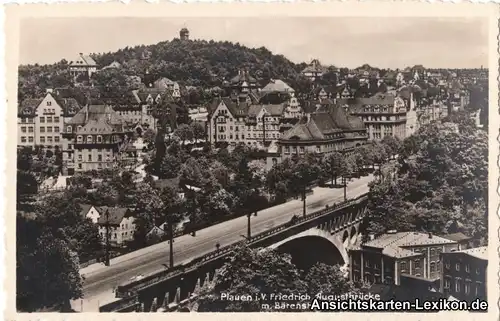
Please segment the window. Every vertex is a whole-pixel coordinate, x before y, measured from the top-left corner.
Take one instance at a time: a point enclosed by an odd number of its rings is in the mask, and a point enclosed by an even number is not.
[[[458,263],[456,263],[456,267],[455,265],[456,271],[460,271],[460,264]]]
[[[33,126],[29,126],[28,128],[28,132],[31,133],[35,132],[34,131],[34,127]]]
[[[432,248],[430,250],[430,255],[433,256],[435,255],[435,250],[436,249]]]
[[[79,170],[80,169],[82,169],[82,164],[80,162],[78,165]]]
[[[52,132],[52,127],[48,126],[50,127],[47,127],[47,132],[50,133]]]
[[[52,143],[52,136],[48,136],[47,138],[47,142]]]
[[[77,137],[77,142],[80,143],[83,141],[83,137],[80,135],[78,136]]]
[[[414,261],[414,263],[415,269],[419,269],[420,267],[420,260],[418,259]]]
[[[455,281],[455,292],[458,293],[461,291],[461,280],[460,278],[456,278]]]
[[[31,136],[29,137],[28,138],[28,142],[33,143],[34,142],[34,138],[35,137]]]
[[[431,262],[430,265],[430,271],[431,273],[436,271],[436,264],[435,262]]]
[[[71,133],[72,131],[72,127],[71,126],[67,126],[67,129],[66,129],[68,133]]]
[[[78,156],[78,160],[81,161],[83,160],[83,158],[82,154],[79,154]]]
[[[478,274],[480,274],[480,269],[478,268],[476,268],[476,274],[480,275]]]
[[[406,270],[406,262],[401,262],[400,264],[400,268],[401,272],[405,272]]]
[[[92,137],[93,136],[89,135],[87,137],[87,143],[92,143]]]
[[[470,265],[468,264],[465,265],[465,270],[466,272],[470,272]]]
[[[47,106],[51,106],[52,101],[51,103],[51,101],[47,101],[46,104]]]
[[[40,131],[41,133],[45,133],[45,127],[40,127]]]
[[[470,280],[466,280],[465,284],[464,291],[466,295],[470,294],[470,288],[471,282]]]
[[[305,149],[302,145],[300,148],[300,152],[302,155],[305,151]]]
[[[451,262],[447,261],[446,260],[445,267],[449,269],[450,267],[450,263]]]
[[[89,154],[88,157],[88,161],[92,161],[92,154]]]
[[[21,132],[26,133],[26,127],[24,126],[21,127]]]
[[[98,156],[98,161],[101,162],[102,162],[102,156],[100,153]]]
[[[40,136],[40,143],[45,143],[45,136]]]
[[[49,116],[47,118],[47,123],[51,123],[52,122],[52,118],[53,117]]]
[[[449,289],[450,287],[450,280],[449,278],[445,278],[444,281],[444,287],[445,289]]]
[[[476,282],[476,284],[475,293],[476,297],[480,295],[481,293],[481,282]]]
[[[77,131],[81,131],[82,127],[80,124],[77,128]]]
[[[54,132],[57,133],[59,133],[59,127],[57,126],[54,127]]]
[[[58,123],[59,121],[60,123],[60,117],[56,116],[54,118],[54,122]]]
[[[370,261],[369,260],[365,260],[365,267],[369,268],[370,266]]]
[[[25,136],[21,136],[21,142],[25,143],[26,141],[26,137]]]
[[[21,123],[26,123],[26,118],[21,118]]]
[[[103,136],[99,135],[97,137],[97,142],[100,143],[102,142],[102,137]]]
[[[316,146],[316,153],[320,153],[321,151],[321,150],[320,146]]]
[[[60,141],[60,137],[58,136],[54,136],[54,140],[55,142],[59,142]]]

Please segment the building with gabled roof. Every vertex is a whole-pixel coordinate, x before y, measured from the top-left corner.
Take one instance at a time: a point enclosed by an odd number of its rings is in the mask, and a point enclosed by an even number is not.
[[[405,232],[390,231],[349,250],[350,266],[350,279],[354,281],[364,280],[371,283],[403,285],[406,281],[412,284],[422,282],[435,289],[440,276],[440,254],[458,249],[457,242],[428,233],[416,232]]]
[[[359,118],[348,115],[342,108],[334,104],[321,104],[316,111],[310,114],[283,134],[283,135],[278,141],[281,157],[284,158],[299,154],[311,153],[321,155],[328,154],[337,151],[341,152],[350,150],[357,146],[365,144],[368,138],[365,126]]]
[[[133,240],[135,231],[135,219],[131,210],[127,208],[102,206],[97,208],[100,215],[97,222],[99,229],[99,234],[103,243],[106,243],[106,233],[108,233],[109,244],[119,246],[124,245],[125,242]]]
[[[92,170],[99,170],[105,168],[112,168],[115,162],[119,161],[121,149],[128,142],[133,130],[127,124],[123,118],[108,105],[97,105],[87,104],[74,116],[65,122],[62,134],[63,142],[63,172],[71,175],[75,172],[80,172]]]
[[[301,73],[306,77],[313,81],[318,78],[322,77],[323,74],[327,72],[327,68],[321,65],[321,64],[318,59],[313,59],[309,65],[304,69],[303,69]]]
[[[86,75],[89,79],[97,70],[97,64],[93,58],[89,55],[84,55],[83,53],[79,53],[75,60],[69,62],[69,70],[71,75],[76,78],[79,75]]]
[[[49,89],[43,98],[27,99],[21,101],[18,107],[18,146],[27,147],[32,147],[39,146],[51,149],[62,148],[62,143],[61,134],[65,120],[81,108],[74,98],[62,98]]]

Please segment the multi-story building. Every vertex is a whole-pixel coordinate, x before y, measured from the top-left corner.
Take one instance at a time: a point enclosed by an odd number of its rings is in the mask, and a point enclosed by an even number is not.
[[[303,75],[313,81],[317,79],[322,77],[324,73],[326,73],[327,69],[323,66],[320,63],[317,59],[315,59],[311,61],[311,63],[302,71],[302,75]]]
[[[430,234],[418,232],[403,232],[389,231],[389,232],[349,250],[349,257],[350,279],[354,281],[363,280],[372,283],[382,283],[399,285],[413,281],[436,282],[440,277],[441,266],[440,254],[457,250],[458,246],[456,242],[451,240]]]
[[[56,148],[62,149],[62,140],[61,133],[63,129],[64,119],[76,112],[81,108],[74,98],[60,98],[49,89],[44,98],[38,99],[27,99],[21,102],[18,112],[18,146],[29,147],[33,147],[38,146],[51,149]]]
[[[487,300],[487,288],[486,284],[487,280],[488,249],[485,245],[484,247],[473,248],[449,253],[441,253],[441,259],[442,263],[441,268],[441,292],[456,299],[470,301],[477,299]]]
[[[304,114],[294,94],[294,90],[281,80],[276,80],[265,86],[266,90],[258,95],[251,95],[254,93],[247,93],[246,99],[240,99],[241,94],[231,97],[217,98],[209,109],[207,131],[208,129],[208,139],[212,144],[221,143],[227,143],[231,145],[242,143],[259,148],[266,148],[272,143],[277,141],[284,130],[298,121]],[[234,86],[233,90],[238,90]],[[239,89],[244,89],[248,87],[243,87]],[[233,84],[237,84],[236,80]]]
[[[131,211],[127,208],[110,207],[105,206],[97,208],[100,215],[98,219],[99,233],[103,243],[109,242],[111,245],[122,246],[125,242],[134,240],[135,224],[135,219]],[[106,232],[108,232],[108,239],[106,239]]]
[[[74,78],[80,75],[84,75],[89,78],[97,71],[97,64],[93,58],[88,55],[84,55],[83,53],[79,53],[79,56],[73,61],[69,62],[69,69],[70,73]]]
[[[127,144],[132,133],[132,129],[127,126],[123,118],[112,109],[112,107],[103,105],[86,105],[79,112],[64,124],[64,131],[62,132],[63,144],[63,172],[71,175],[75,172],[80,172],[108,168],[112,168],[120,159],[120,154],[123,147]]]
[[[401,139],[406,137],[407,106],[402,98],[392,94],[377,93],[373,96],[368,98],[340,99],[336,102],[344,108],[351,115],[360,117],[367,128],[368,136],[370,140],[380,140],[387,136],[397,137]]]
[[[304,119],[287,131],[283,135],[278,141],[280,157],[285,158],[297,154],[312,153],[321,155],[331,153],[335,151],[349,151],[355,147],[366,143],[368,138],[366,129],[360,118],[347,115],[345,111],[342,107],[333,104],[331,105],[324,105],[317,111],[310,114]]]

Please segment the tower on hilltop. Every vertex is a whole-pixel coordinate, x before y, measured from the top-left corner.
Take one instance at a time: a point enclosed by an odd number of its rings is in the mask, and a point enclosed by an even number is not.
[[[189,30],[186,28],[182,28],[180,31],[180,39],[183,40],[189,40]]]

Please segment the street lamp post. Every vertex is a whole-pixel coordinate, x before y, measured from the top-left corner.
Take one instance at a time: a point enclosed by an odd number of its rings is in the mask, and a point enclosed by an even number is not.
[[[170,216],[167,217],[167,222],[169,230],[169,263],[171,268],[173,268],[174,264],[173,247],[173,241],[174,243],[173,236],[173,228]]]
[[[251,237],[251,212],[248,212],[247,215],[247,238],[250,239]]]
[[[343,181],[344,185],[343,183],[344,187],[343,185],[344,189],[344,201],[348,200],[347,199],[346,191],[347,183],[345,175],[343,177]]]

